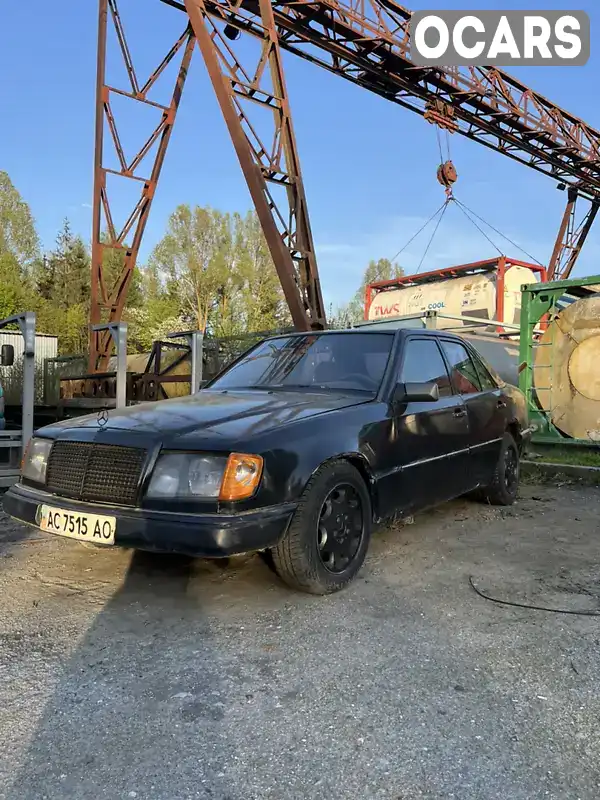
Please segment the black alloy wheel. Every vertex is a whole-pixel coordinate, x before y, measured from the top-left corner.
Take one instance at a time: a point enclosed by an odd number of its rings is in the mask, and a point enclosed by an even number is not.
[[[317,527],[318,551],[323,566],[332,573],[343,573],[348,567],[359,551],[364,532],[362,503],[358,493],[350,484],[339,484],[327,495],[320,512]]]
[[[370,539],[372,520],[371,500],[367,484],[358,470],[346,460],[341,459],[324,463],[312,476],[306,486],[286,532],[280,542],[271,550],[273,565],[280,578],[292,588],[305,592],[322,595],[337,591],[351,582],[363,565]]]
[[[509,494],[513,494],[518,486],[519,478],[519,461],[518,454],[515,447],[508,447],[505,454],[504,463],[504,480],[506,488]]]
[[[517,498],[520,474],[520,452],[513,436],[508,432],[504,435],[501,445],[499,457],[492,482],[483,491],[484,498],[491,504],[505,506],[513,504]]]

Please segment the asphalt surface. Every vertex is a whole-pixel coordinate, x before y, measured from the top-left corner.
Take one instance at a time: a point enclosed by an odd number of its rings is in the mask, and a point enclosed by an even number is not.
[[[320,599],[287,591],[258,556],[230,565],[89,548],[0,519],[0,794],[1,800],[76,800],[92,798],[260,800],[415,800],[419,798],[469,800],[596,800],[600,795],[600,619],[513,608],[485,601],[469,586],[469,575],[483,591],[508,600],[587,611],[600,608],[600,489],[525,487],[518,506],[502,511],[463,500],[419,517],[414,524],[388,527],[374,537],[366,565],[356,583],[337,595]]]

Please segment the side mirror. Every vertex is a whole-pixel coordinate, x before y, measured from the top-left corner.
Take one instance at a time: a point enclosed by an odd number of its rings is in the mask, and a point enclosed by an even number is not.
[[[4,366],[9,367],[14,364],[14,349],[13,345],[9,344],[3,344],[0,349],[0,366]]]
[[[435,402],[439,400],[439,387],[437,382],[413,382],[404,384],[398,383],[395,388],[393,397],[394,403],[425,402]]]

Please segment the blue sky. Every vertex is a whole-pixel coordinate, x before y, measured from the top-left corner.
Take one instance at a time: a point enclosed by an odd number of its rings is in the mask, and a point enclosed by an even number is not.
[[[404,110],[288,54],[283,55],[323,288],[327,303],[340,304],[351,297],[370,258],[392,257],[445,199],[434,174],[439,160],[435,129],[415,114]],[[0,163],[31,206],[44,247],[51,247],[65,215],[87,240],[91,230],[91,213],[96,45],[96,0],[31,0],[27,3],[2,3],[0,33]],[[162,235],[169,214],[179,202],[211,206],[224,210],[245,212],[251,202],[199,53],[196,53],[142,249],[142,261]],[[565,199],[552,180],[455,134],[451,139],[451,154],[459,173],[456,196],[543,262],[549,257]],[[512,70],[520,79],[599,129],[598,83],[600,42],[595,33],[600,14],[597,3],[547,0],[531,2],[503,0],[501,8],[574,8],[587,10],[592,20],[592,57],[585,67],[543,67]],[[158,59],[183,26],[182,15],[154,0],[119,0],[123,16],[142,75]],[[494,248],[453,208],[449,209],[422,268],[434,268],[494,256]],[[600,223],[586,245],[578,269],[581,274],[600,273]],[[409,272],[419,264],[428,236],[422,235],[398,259]],[[436,2],[413,2],[412,8],[495,8],[494,2]],[[112,196],[118,212],[124,212],[128,191],[123,189]],[[124,145],[132,147],[145,131],[129,128]],[[146,8],[143,19],[132,24],[131,9]],[[525,257],[501,240],[497,241],[510,256]]]

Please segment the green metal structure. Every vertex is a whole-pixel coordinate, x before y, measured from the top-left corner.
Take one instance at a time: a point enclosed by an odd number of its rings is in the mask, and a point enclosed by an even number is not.
[[[537,335],[545,318],[549,322],[571,303],[577,300],[597,293],[600,282],[600,275],[582,278],[526,285],[522,287],[520,334],[519,387],[526,396],[530,423],[534,429],[531,440],[534,445],[588,446],[595,444],[588,440],[569,438],[552,424],[552,409],[542,409],[537,399],[537,390],[549,389],[553,386],[554,372],[554,364],[551,357],[549,366],[544,367],[548,374],[544,386],[534,386],[534,368],[537,349],[541,347],[553,347],[553,342],[540,343]]]

